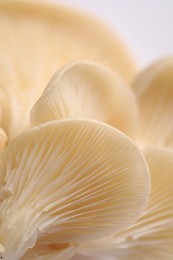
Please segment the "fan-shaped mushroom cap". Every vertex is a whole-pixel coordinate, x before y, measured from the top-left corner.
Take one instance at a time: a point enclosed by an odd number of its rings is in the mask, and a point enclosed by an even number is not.
[[[29,113],[32,106],[40,96],[50,77],[62,66],[72,61],[82,59],[90,59],[107,65],[118,72],[124,79],[128,81],[133,78],[136,71],[135,66],[128,52],[119,39],[107,27],[90,16],[64,7],[59,7],[54,4],[42,3],[38,1],[32,1],[0,0],[0,69],[1,73],[0,82],[0,86],[9,87],[11,95],[16,98],[15,108],[10,110],[11,115],[15,120],[8,130],[2,126],[9,137],[11,139],[28,127],[29,123]]]
[[[173,187],[172,189],[173,181],[173,151],[168,149],[158,148],[146,148],[144,152],[151,174],[151,193],[148,206],[141,217],[131,227],[108,240],[92,243],[85,248],[84,252],[90,251],[91,254],[99,254],[113,255],[113,256],[123,260],[151,260],[155,259],[160,260],[172,260],[173,252]]]
[[[103,121],[113,126],[130,135],[134,135],[137,126],[138,118],[138,109],[136,100],[133,91],[122,81],[118,75],[108,68],[102,65],[93,62],[85,61],[80,61],[67,65],[55,74],[49,83],[43,94],[31,110],[31,123],[35,125],[40,124],[47,121],[64,119],[65,118],[89,118]]]
[[[166,58],[159,61],[148,68],[143,72],[138,77],[134,83],[134,89],[136,93],[138,99],[140,111],[140,115],[139,130],[137,140],[141,145],[152,145],[169,147],[173,147],[173,119],[172,121],[173,113],[173,57],[169,57],[171,58]]]
[[[38,84],[45,85],[54,72],[65,64],[80,59],[90,59],[104,64],[110,67],[119,73],[122,77],[128,81],[132,79],[136,72],[136,67],[132,58],[127,49],[121,41],[106,25],[90,15],[65,7],[47,3],[41,3],[38,1],[29,1],[1,0],[0,5],[0,35],[1,63],[5,73],[6,78],[8,69],[10,79],[16,79],[14,83],[19,83],[21,87],[25,88],[29,85]]]
[[[7,192],[0,204],[0,243],[6,251],[2,254],[7,260],[24,255],[28,249],[33,247],[39,237],[45,234],[52,234],[56,239],[56,243],[72,242],[76,243],[106,236],[116,233],[130,226],[141,214],[147,203],[150,189],[150,179],[146,162],[137,147],[121,132],[107,125],[96,121],[78,120],[65,120],[52,122],[33,128],[17,137],[4,151],[0,175],[2,179],[0,183],[0,192]]]

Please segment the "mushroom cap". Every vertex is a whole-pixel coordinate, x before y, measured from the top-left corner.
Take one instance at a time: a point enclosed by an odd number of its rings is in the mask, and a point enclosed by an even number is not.
[[[126,260],[135,260],[139,259],[144,260],[151,260],[155,259],[162,260],[164,259],[171,260],[173,255],[173,190],[172,186],[173,182],[173,151],[170,149],[151,147],[153,148],[145,148],[144,153],[151,175],[151,192],[149,202],[141,217],[129,228],[109,239],[104,239],[101,241],[95,241],[95,243],[90,243],[81,247],[81,252],[95,255],[106,255],[113,256],[119,259]]]
[[[0,5],[0,39],[1,37],[0,45],[3,51],[2,57],[4,58],[10,56],[10,60],[5,61],[2,59],[3,65],[7,65],[9,70],[14,64],[17,70],[10,74],[11,77],[14,73],[21,77],[21,87],[26,88],[28,83],[25,81],[29,79],[28,85],[34,82],[37,78],[37,85],[43,80],[42,87],[46,84],[48,80],[54,72],[65,64],[75,60],[86,59],[90,59],[97,62],[103,63],[119,73],[122,77],[128,81],[132,79],[136,72],[136,67],[132,58],[127,49],[116,34],[109,29],[106,25],[90,15],[70,8],[48,3],[36,1],[1,0]],[[6,68],[3,68],[7,74]],[[42,74],[44,72],[44,79]]]
[[[109,124],[121,130],[130,136],[135,136],[138,120],[138,108],[135,96],[133,92],[114,71],[104,66],[94,62],[88,61],[78,61],[67,65],[57,72],[51,79],[42,95],[32,108],[31,113],[31,124],[36,125],[49,121],[70,118],[78,118],[95,119]]]
[[[0,124],[6,132],[10,140],[29,126],[29,113],[32,106],[41,94],[48,81],[55,71],[65,64],[72,61],[82,59],[90,59],[107,65],[118,72],[124,79],[128,81],[133,78],[136,71],[134,63],[128,52],[119,39],[106,26],[89,15],[84,14],[75,10],[47,3],[40,3],[40,1],[0,0],[0,69],[1,73],[0,82],[0,87],[10,88],[10,96],[12,96],[12,101],[8,100],[8,104],[10,101],[9,118],[14,118],[14,122],[9,121],[7,128]],[[3,114],[7,113],[2,106]]]
[[[49,233],[53,243],[77,243],[111,235],[127,228],[140,216],[147,204],[150,190],[150,178],[147,165],[140,151],[128,137],[119,131],[105,124],[96,121],[86,120],[65,120],[51,122],[31,129],[20,135],[9,144],[3,154],[3,158],[1,167],[0,192],[5,194],[0,205],[0,244],[5,248],[4,257],[11,260],[10,256],[15,256],[19,258],[26,253],[28,249],[34,247],[38,238]]]
[[[160,60],[153,64],[141,73],[133,83],[133,87],[137,97],[139,106],[140,117],[138,133],[136,138],[138,143],[142,146],[154,145],[160,147],[173,147],[173,122],[172,118],[173,112],[173,57],[169,57]]]

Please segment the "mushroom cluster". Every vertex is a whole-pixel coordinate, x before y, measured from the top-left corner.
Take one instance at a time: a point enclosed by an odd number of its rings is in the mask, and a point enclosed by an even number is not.
[[[4,73],[0,81],[0,259],[7,260],[82,260],[86,259],[151,260],[171,260],[173,255],[173,126],[172,118],[173,108],[173,58],[166,58],[157,62],[136,76],[131,85],[126,76],[127,67],[122,71],[117,71],[109,64],[90,55],[92,51],[88,52],[88,60],[83,59],[68,63],[60,68],[53,76],[42,93],[42,87],[38,84],[43,82],[51,70],[47,72],[46,76],[40,74],[41,68],[31,67],[28,71],[25,67],[27,60],[22,60],[14,41],[12,62],[5,59],[11,55],[6,49],[0,61]],[[1,6],[0,27],[5,25],[7,37],[3,38],[4,43],[12,44],[14,35],[8,34],[10,26],[10,19],[17,22],[15,30],[23,34],[19,12],[28,13],[22,4],[14,10],[14,2],[2,1]],[[41,64],[44,72],[47,59],[41,59]],[[29,31],[31,23],[27,23],[30,16],[24,18]],[[32,71],[39,74],[35,81],[35,75],[29,76]],[[80,30],[76,32],[76,36],[83,32],[81,23]],[[126,63],[122,56],[120,68]],[[80,53],[84,59],[86,53],[80,49]],[[90,43],[86,43],[86,47],[92,50]],[[28,44],[21,50],[28,50]],[[104,55],[110,58],[109,51]],[[21,37],[24,44],[27,39]],[[35,10],[33,22],[37,14]],[[72,46],[76,42],[72,38]],[[73,46],[74,53],[78,53]]]
[[[1,138],[0,213],[0,249],[3,259],[63,259],[69,259],[77,252],[88,256],[103,254],[121,259],[171,259],[173,252],[173,191],[172,187],[173,177],[173,156],[171,135],[172,131],[171,116],[173,96],[171,92],[173,60],[166,59],[152,66],[141,74],[134,83],[134,91],[124,83],[117,74],[102,65],[87,61],[76,62],[68,65],[55,74],[41,96],[31,110],[31,128],[19,135],[6,145],[7,139],[5,132],[1,130]],[[132,135],[131,140],[126,134]],[[150,177],[151,179],[151,194],[150,191]]]

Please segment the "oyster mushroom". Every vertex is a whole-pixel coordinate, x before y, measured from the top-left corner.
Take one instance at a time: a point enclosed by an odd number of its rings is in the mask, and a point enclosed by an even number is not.
[[[64,7],[57,6],[54,4],[42,3],[34,1],[0,0],[0,72],[1,70],[0,84],[1,88],[9,88],[10,98],[12,95],[12,105],[9,110],[4,123],[7,126],[0,125],[6,132],[10,140],[27,128],[29,125],[29,112],[32,106],[41,94],[49,79],[58,68],[69,62],[79,59],[88,59],[103,63],[119,73],[127,81],[131,80],[136,71],[134,63],[128,52],[119,39],[106,26],[89,15],[84,14]],[[7,111],[4,107],[0,105],[3,115],[5,115]],[[15,119],[11,122],[10,118]]]
[[[162,260],[171,260],[173,255],[173,191],[172,187],[173,179],[173,151],[170,149],[160,148],[156,148],[144,148],[144,154],[146,159],[151,173],[151,193],[148,205],[139,219],[131,227],[124,231],[117,234],[109,239],[104,239],[101,241],[96,241],[85,245],[81,246],[81,253],[95,255],[104,255],[113,256],[117,259],[128,260],[135,260],[139,259],[144,260],[151,260],[155,259]]]
[[[173,57],[168,57],[170,58],[165,58],[155,63],[141,73],[134,82],[133,86],[138,100],[140,113],[140,119],[138,133],[136,140],[142,146],[152,145],[164,147],[173,147],[173,122],[172,118],[173,112]]]
[[[150,178],[147,165],[141,153],[131,140],[119,131],[105,124],[96,121],[86,120],[66,120],[47,123],[31,129],[21,134],[10,143],[3,153],[0,171],[0,193],[7,193],[0,202],[0,255],[4,260],[21,259],[30,250],[31,255],[38,241],[39,247],[46,243],[45,247],[56,244],[59,249],[58,244],[66,243],[72,246],[80,242],[109,236],[123,230],[131,225],[140,216],[147,204],[150,188]],[[47,235],[51,240],[44,239]]]
[[[104,66],[90,61],[80,61],[69,64],[64,67],[53,76],[43,94],[36,103],[31,110],[31,123],[34,125],[38,125],[44,122],[54,120],[58,120],[66,118],[81,118],[94,119],[105,122],[121,130],[130,136],[134,136],[138,120],[138,108],[134,93],[121,79],[116,73]]]
[[[56,5],[39,1],[1,0],[0,5],[0,42],[1,56],[0,63],[5,73],[3,80],[7,77],[7,69],[9,73],[8,77],[16,81],[11,83],[20,83],[19,87],[24,88],[37,84],[42,83],[41,86],[45,85],[53,73],[59,68],[66,64],[75,60],[88,59],[104,64],[116,71],[127,81],[132,80],[136,72],[136,65],[128,50],[114,32],[111,31],[106,25],[90,15],[70,8]]]

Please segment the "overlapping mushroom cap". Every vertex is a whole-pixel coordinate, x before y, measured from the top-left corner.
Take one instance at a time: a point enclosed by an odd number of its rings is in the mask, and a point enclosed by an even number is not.
[[[140,120],[136,141],[139,146],[153,146],[143,150],[151,175],[151,194],[147,208],[139,219],[129,228],[123,232],[117,234],[109,239],[103,239],[90,243],[81,245],[78,253],[90,256],[112,256],[116,259],[140,259],[149,260],[161,259],[171,260],[173,253],[173,203],[173,190],[172,186],[173,180],[173,153],[172,149],[167,149],[162,147],[172,148],[172,141],[173,133],[171,116],[173,112],[173,98],[172,91],[173,83],[172,79],[173,71],[173,61],[171,57],[160,60],[141,73],[135,81],[134,88],[137,95],[140,112],[139,116]]]
[[[130,136],[135,136],[138,120],[138,110],[136,98],[133,92],[116,73],[104,66],[97,63],[86,61],[81,61],[66,65],[66,66],[56,73],[50,81],[43,94],[33,107],[31,111],[31,122],[33,125],[37,125],[47,121],[65,119],[63,118],[87,118],[94,119],[105,122],[121,130]]]
[[[34,0],[27,1],[19,0],[0,0],[0,70],[1,74],[0,81],[0,112],[0,119],[1,125],[7,134],[10,140],[29,126],[29,112],[34,102],[38,99],[51,76],[60,68],[66,64],[75,60],[84,59],[89,59],[106,65],[119,73],[126,81],[130,81],[136,72],[136,67],[128,52],[117,36],[106,26],[91,16],[66,8],[44,3],[40,3]],[[3,96],[1,99],[1,90],[3,87]]]
[[[10,0],[1,0],[0,5],[0,39],[1,37],[0,48],[4,50],[1,54],[1,64],[4,74],[2,80],[9,82],[7,75],[7,69],[10,74],[9,76],[13,85],[20,82],[20,87],[25,87],[32,86],[31,82],[37,81],[44,86],[55,71],[66,64],[75,60],[89,59],[106,65],[116,71],[127,81],[131,81],[137,71],[136,66],[133,58],[129,52],[128,48],[110,28],[100,21],[91,15],[83,13],[80,11],[74,10],[67,7],[59,6],[45,2],[36,1]]]
[[[173,179],[173,151],[168,149],[158,148],[145,148],[144,153],[146,159],[151,173],[151,193],[149,203],[141,217],[131,227],[109,239],[105,239],[82,245],[80,249],[81,254],[113,256],[117,259],[128,260],[138,259],[147,260],[151,260],[155,259],[162,260],[162,259],[171,260],[173,253],[173,191],[172,187]]]
[[[164,259],[171,259],[173,242],[172,211],[172,169],[173,154],[172,150],[153,148],[145,148],[144,153],[145,159],[134,143],[125,135],[114,127],[122,128],[123,123],[127,127],[126,131],[134,134],[136,130],[130,131],[130,121],[126,120],[128,115],[137,123],[137,104],[132,90],[125,85],[119,77],[110,70],[93,62],[84,61],[69,64],[54,75],[43,94],[33,107],[31,114],[31,123],[37,126],[20,135],[4,149],[7,139],[3,130],[1,136],[1,144],[0,205],[1,214],[0,219],[0,253],[6,260],[17,259],[70,259],[76,252],[81,255],[97,256],[102,255],[112,256],[121,259]],[[146,209],[150,188],[150,179],[147,164],[151,175],[151,194],[149,203]],[[114,128],[100,122],[91,120],[96,119],[112,124]],[[106,112],[103,117],[99,117],[96,111]],[[132,107],[128,109],[124,106],[128,103]],[[110,113],[113,120],[108,121]],[[171,106],[165,113],[170,113]],[[118,115],[124,114],[124,118]],[[122,103],[118,102],[121,98]]]
[[[36,244],[38,238],[47,247],[63,243],[77,243],[111,235],[127,228],[138,218],[147,204],[150,187],[150,179],[147,166],[143,157],[132,141],[119,131],[109,126],[95,121],[68,120],[51,122],[34,128],[18,136],[4,151],[1,165],[0,194],[1,201],[0,208],[0,242],[3,259],[19,259],[31,248]],[[45,241],[46,234],[50,234],[49,239]]]
[[[140,112],[140,119],[138,132],[137,139],[138,144],[142,146],[152,145],[164,147],[169,147],[173,148],[173,123],[172,119],[173,111],[173,57],[169,57],[160,60],[153,64],[148,68],[141,73],[134,82],[133,87],[135,91],[138,101]]]
[[[134,82],[133,88],[128,87],[113,70],[117,70],[128,81],[134,72],[134,68],[129,57],[116,39],[105,29],[103,35],[103,27],[94,20],[71,11],[60,9],[58,18],[52,7],[47,6],[38,11],[41,6],[8,1],[0,1],[0,28],[1,46],[4,50],[0,55],[0,66],[2,73],[0,80],[0,257],[4,260],[42,260],[81,259],[86,256],[92,259],[96,256],[99,260],[106,255],[120,260],[164,260],[171,260],[173,253],[173,194],[172,190],[173,172],[173,155],[172,146],[173,129],[172,124],[173,100],[172,87],[173,63],[172,58],[161,60],[142,73]],[[83,58],[91,59],[104,64],[88,61],[80,61],[67,64],[55,74],[42,94],[43,87],[52,73],[67,62]],[[32,49],[29,39],[32,34]],[[29,111],[32,106],[31,115],[29,121]],[[137,147],[146,146],[142,151]],[[125,134],[129,135],[133,140],[129,139]],[[40,48],[40,38],[43,43]],[[149,198],[151,178],[151,193]],[[92,47],[97,43],[97,48]],[[29,129],[18,135],[27,128]]]

